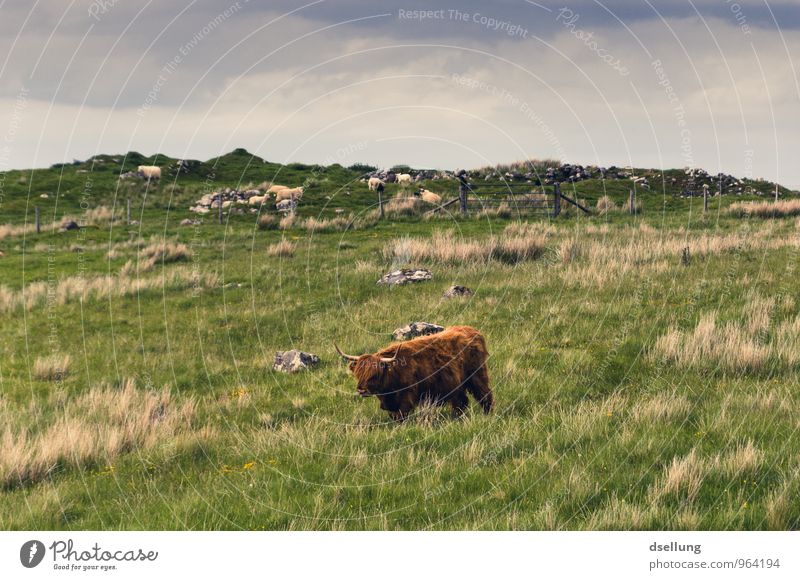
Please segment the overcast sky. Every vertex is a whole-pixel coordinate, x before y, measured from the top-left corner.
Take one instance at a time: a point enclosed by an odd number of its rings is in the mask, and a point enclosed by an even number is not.
[[[43,166],[102,153],[137,151],[204,160],[241,146],[272,161],[396,164],[454,169],[535,157],[595,165],[629,165],[659,168],[694,166],[743,176],[764,177],[800,189],[800,11],[795,0],[617,0],[394,2],[323,0],[314,2],[222,0],[0,0],[0,170]]]

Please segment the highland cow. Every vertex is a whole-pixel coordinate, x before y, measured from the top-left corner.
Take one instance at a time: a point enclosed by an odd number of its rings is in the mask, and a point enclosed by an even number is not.
[[[394,421],[403,422],[422,400],[437,404],[450,403],[455,417],[461,416],[470,404],[466,393],[472,394],[486,414],[492,410],[494,402],[486,366],[488,355],[484,338],[476,329],[464,326],[455,326],[438,333],[403,342],[395,343],[373,354],[354,356],[345,354],[334,344],[336,350],[341,356],[350,361],[349,368],[357,380],[357,391],[362,397],[377,396],[382,410],[386,410]]]

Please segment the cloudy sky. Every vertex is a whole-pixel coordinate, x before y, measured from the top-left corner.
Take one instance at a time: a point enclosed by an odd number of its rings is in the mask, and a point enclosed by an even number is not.
[[[242,0],[0,0],[0,169],[44,166],[100,153],[135,151],[204,160],[240,146],[273,161],[397,164],[445,168],[468,167],[535,157],[587,164],[662,167],[693,166],[775,180],[800,189],[800,11],[795,0],[540,0],[369,2],[365,0],[272,1]]]

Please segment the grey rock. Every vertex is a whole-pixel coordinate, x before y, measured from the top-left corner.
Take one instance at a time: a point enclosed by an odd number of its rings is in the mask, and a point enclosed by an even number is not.
[[[276,204],[276,208],[278,211],[287,212],[294,211],[297,206],[297,200],[284,199],[286,200],[282,200]]]
[[[442,295],[446,298],[465,297],[471,296],[474,292],[472,290],[464,286],[458,285],[453,285]]]
[[[400,328],[395,329],[393,333],[394,340],[401,341],[407,340],[421,336],[431,335],[443,331],[444,327],[430,323],[417,321]]]
[[[202,220],[199,220],[186,218],[181,221],[179,225],[182,226],[193,226],[202,224]]]
[[[276,352],[273,366],[273,370],[286,373],[293,373],[305,370],[317,365],[321,361],[317,355],[297,350],[290,350]]]
[[[432,271],[424,269],[402,269],[386,273],[376,284],[395,285],[403,285],[409,283],[419,282],[433,279]]]

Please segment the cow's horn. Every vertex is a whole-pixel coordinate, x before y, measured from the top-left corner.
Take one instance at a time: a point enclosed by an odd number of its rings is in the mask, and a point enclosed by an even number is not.
[[[334,346],[338,354],[344,358],[351,361],[355,361],[358,360],[358,357],[346,354],[343,352],[341,350],[335,342],[334,341]]]
[[[383,357],[380,358],[381,362],[386,363],[391,363],[395,361],[396,360],[399,353],[400,348],[398,348],[394,356],[394,357],[389,358]]]

